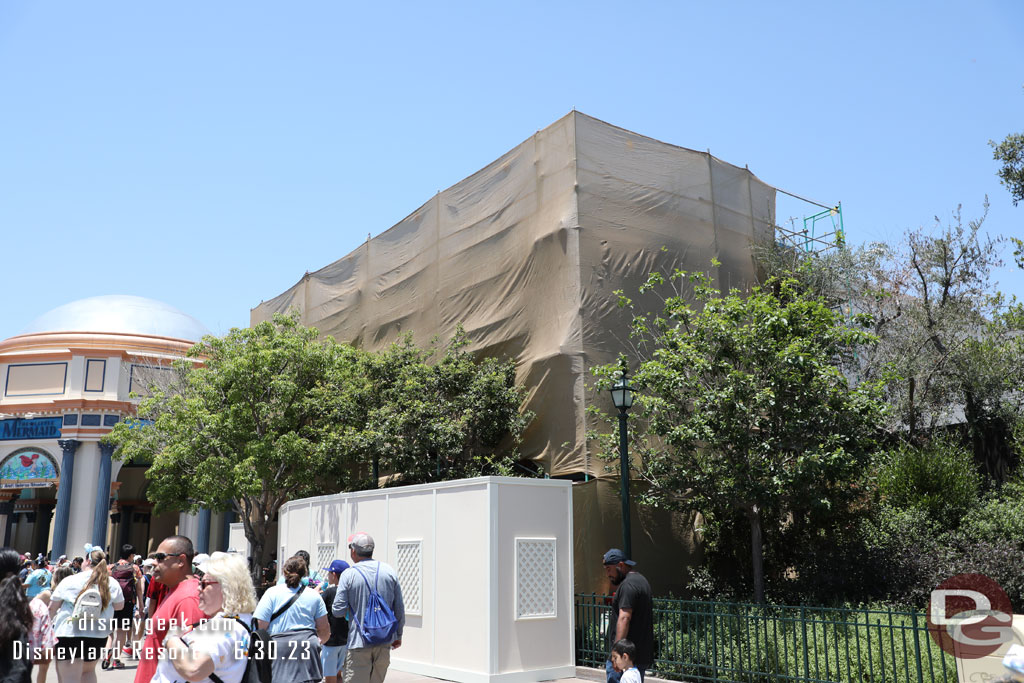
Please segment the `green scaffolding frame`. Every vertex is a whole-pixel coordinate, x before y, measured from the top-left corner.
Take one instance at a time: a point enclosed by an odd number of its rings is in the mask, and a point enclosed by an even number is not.
[[[845,232],[844,228],[841,201],[834,206],[804,218],[802,230],[788,229],[781,226],[776,226],[777,231],[784,242],[807,253],[815,253],[824,252],[834,248],[842,249],[845,245]]]

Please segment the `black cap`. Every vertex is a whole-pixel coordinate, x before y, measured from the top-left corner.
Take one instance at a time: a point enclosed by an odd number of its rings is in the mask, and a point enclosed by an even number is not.
[[[626,557],[625,553],[618,549],[613,548],[609,550],[604,554],[603,563],[605,565],[617,564],[623,562],[630,566],[634,566],[636,563]]]

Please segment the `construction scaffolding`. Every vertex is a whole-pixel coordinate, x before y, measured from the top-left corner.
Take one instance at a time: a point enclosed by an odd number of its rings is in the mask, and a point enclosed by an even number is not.
[[[780,193],[824,210],[803,217],[801,227],[798,227],[797,219],[791,216],[788,227],[781,225],[782,221],[778,221],[775,227],[776,239],[780,244],[807,254],[822,254],[834,249],[842,249],[846,243],[841,202],[831,207],[782,190],[776,189]]]

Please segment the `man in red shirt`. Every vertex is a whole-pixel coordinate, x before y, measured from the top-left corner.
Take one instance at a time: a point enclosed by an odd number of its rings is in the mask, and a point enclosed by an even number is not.
[[[166,595],[168,590],[166,585],[152,579],[152,575],[146,590],[145,597],[149,599],[149,604],[147,610],[146,618],[151,619],[155,611],[159,606],[160,602]],[[156,553],[151,553],[150,558],[155,562],[155,558],[151,557]]]
[[[154,568],[153,579],[167,587],[168,593],[161,601],[154,613],[144,641],[135,678],[135,683],[149,683],[155,674],[163,643],[169,631],[178,633],[205,618],[198,606],[199,591],[198,582],[192,575],[192,560],[195,554],[191,540],[183,536],[170,536],[162,541],[154,555],[157,562]]]

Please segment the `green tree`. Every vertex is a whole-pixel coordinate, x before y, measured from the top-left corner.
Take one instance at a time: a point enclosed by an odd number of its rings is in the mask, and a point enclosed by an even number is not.
[[[321,493],[355,479],[356,458],[345,455],[346,434],[360,428],[358,408],[351,398],[361,390],[364,382],[359,370],[365,354],[329,339],[319,341],[317,330],[300,326],[296,317],[277,316],[250,329],[233,329],[223,338],[207,336],[189,351],[191,359],[176,362],[176,381],[154,389],[139,405],[137,418],[118,424],[108,438],[117,445],[116,456],[128,460],[151,460],[149,495],[159,510],[234,510],[242,522],[258,568],[268,559],[269,530],[282,504],[290,499]]]
[[[802,294],[795,279],[774,280],[744,296],[735,290],[724,296],[710,286],[706,275],[677,271],[667,278],[654,273],[644,288],[674,283],[675,289],[658,316],[635,316],[633,335],[644,358],[634,377],[640,392],[633,411],[634,454],[640,453],[639,476],[648,484],[641,499],[662,507],[700,510],[709,521],[721,523],[741,514],[749,527],[751,563],[756,601],[765,601],[763,550],[764,526],[782,526],[787,518],[812,517],[848,505],[858,492],[850,485],[861,477],[884,406],[877,381],[851,386],[842,367],[853,363],[852,350],[872,344],[875,338],[863,328],[871,321],[858,315],[850,326],[839,313],[819,299]],[[597,369],[601,387],[613,380],[618,366],[614,364]]]
[[[893,370],[901,380],[887,384],[887,398],[892,406],[890,431],[906,433],[911,441],[922,441],[937,428],[960,423],[977,462],[996,480],[1005,480],[1017,456],[1014,436],[1023,434],[1024,395],[1017,389],[1024,380],[1024,317],[1020,302],[1002,296],[992,274],[1001,264],[1002,239],[984,233],[985,215],[965,222],[958,207],[949,223],[937,219],[934,228],[910,230],[898,241],[840,250],[822,257],[798,255],[776,248],[758,256],[769,276],[796,276],[803,290],[824,297],[839,310],[870,314],[878,343],[858,351],[857,378],[875,379]]]
[[[921,229],[907,232],[901,246],[873,245],[858,278],[856,308],[872,314],[880,341],[874,351],[865,354],[864,372],[870,377],[878,368],[893,366],[902,380],[889,385],[889,398],[896,409],[893,413],[912,439],[949,423],[963,423],[975,457],[993,479],[1004,480],[1013,461],[1012,437],[1022,413],[1020,386],[1024,353],[1020,335],[1020,304],[1001,295],[991,274],[1001,263],[1002,240],[982,233],[985,216],[964,223],[958,207],[952,222],[929,231]]]
[[[532,474],[517,463],[517,448],[531,415],[520,411],[525,391],[515,386],[515,365],[511,359],[477,358],[466,349],[469,341],[460,327],[437,362],[431,363],[436,349],[417,349],[410,334],[380,353],[367,355],[360,368],[366,382],[359,400],[366,410],[363,429],[350,433],[348,445],[366,459],[378,461],[382,472],[388,472],[388,485],[411,484],[487,475]]]
[[[993,158],[1002,164],[997,174],[1003,184],[1010,193],[1014,206],[1024,199],[1024,133],[1009,134],[1004,140],[998,143],[990,140],[989,143],[993,150]]]

